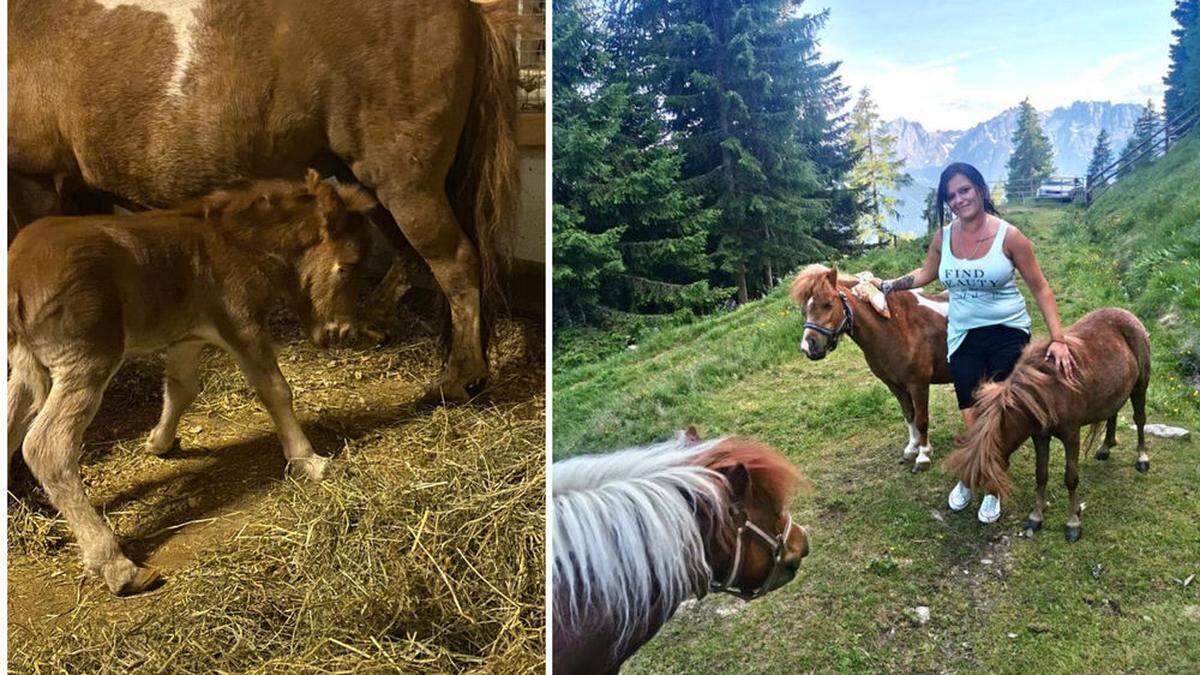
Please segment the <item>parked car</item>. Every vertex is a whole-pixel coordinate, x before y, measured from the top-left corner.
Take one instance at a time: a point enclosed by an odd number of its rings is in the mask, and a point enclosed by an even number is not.
[[[1036,200],[1050,200],[1068,202],[1072,200],[1074,196],[1082,187],[1080,180],[1076,178],[1053,177],[1041,183],[1036,193]]]

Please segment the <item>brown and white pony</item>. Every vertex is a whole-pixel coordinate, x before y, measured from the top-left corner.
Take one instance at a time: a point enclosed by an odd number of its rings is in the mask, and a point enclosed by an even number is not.
[[[371,242],[367,213],[375,201],[356,188],[331,186],[312,172],[307,183],[260,181],[240,190],[224,190],[176,209],[121,216],[53,217],[36,221],[18,233],[8,253],[8,460],[20,448],[32,472],[77,537],[86,571],[101,577],[113,594],[124,595],[145,591],[160,582],[156,571],[136,565],[123,555],[113,532],[89,502],[78,470],[82,439],[101,402],[105,388],[127,354],[167,351],[162,417],[144,445],[147,452],[161,456],[177,445],[177,422],[198,393],[201,351],[207,343],[230,352],[272,417],[290,467],[314,481],[322,478],[329,460],[315,454],[293,412],[291,391],[277,366],[266,317],[280,296],[287,297],[319,346],[354,333],[358,269]]]
[[[791,463],[769,447],[747,439],[723,438],[700,442],[693,432],[668,442],[601,455],[575,457],[552,465],[553,515],[553,671],[558,674],[614,672],[642,645],[653,637],[683,601],[717,590],[748,599],[758,597],[791,581],[809,547],[807,531],[793,522],[786,508],[800,475]]]
[[[1140,473],[1150,470],[1144,439],[1146,389],[1149,385],[1151,352],[1148,333],[1133,313],[1109,307],[1088,313],[1066,331],[1066,338],[1076,364],[1077,378],[1073,383],[1060,377],[1053,362],[1046,359],[1047,340],[1037,340],[1026,347],[1010,376],[1005,381],[985,384],[978,390],[975,422],[944,463],[946,470],[958,476],[966,486],[1007,498],[1014,488],[1007,472],[1010,456],[1032,435],[1036,452],[1037,504],[1026,523],[1026,529],[1038,531],[1043,523],[1051,435],[1062,440],[1066,454],[1065,484],[1069,492],[1070,506],[1064,533],[1068,541],[1076,541],[1081,535],[1081,510],[1077,489],[1081,426],[1092,425],[1092,435],[1106,422],[1105,438],[1095,457],[1106,460],[1116,443],[1117,413],[1127,400],[1131,401],[1138,437],[1136,468]]]
[[[815,264],[802,269],[791,284],[791,297],[805,312],[805,328],[799,349],[811,360],[819,360],[835,349],[841,336],[848,335],[861,349],[871,372],[887,385],[901,406],[909,431],[909,438],[900,458],[904,463],[913,462],[913,472],[927,470],[931,464],[928,436],[928,401],[930,384],[952,383],[947,356],[947,323],[948,301],[944,295],[930,296],[917,291],[897,292],[886,296],[891,318],[885,318],[850,290],[860,282],[857,278],[838,274],[837,269]]]
[[[10,173],[10,222],[21,225],[68,208],[64,185],[78,184],[140,207],[164,207],[251,179],[300,179],[311,165],[363,184],[383,205],[372,214],[389,240],[414,249],[427,264],[450,306],[449,352],[442,373],[428,392],[432,399],[463,400],[487,378],[487,301],[497,287],[498,247],[509,234],[516,194],[515,114],[517,78],[513,7],[511,0],[171,0],[10,0],[8,7],[8,166]],[[396,259],[384,287],[403,283],[402,259]]]

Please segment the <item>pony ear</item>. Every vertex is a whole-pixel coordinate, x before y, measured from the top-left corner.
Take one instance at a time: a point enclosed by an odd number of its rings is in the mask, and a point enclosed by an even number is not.
[[[827,274],[827,279],[831,286],[837,289],[838,273],[836,263],[832,263],[829,271]]]
[[[309,168],[307,171],[305,180],[306,188],[310,194],[317,195],[318,186],[320,185],[321,181],[320,174],[313,168]]]
[[[694,445],[701,442],[701,438],[694,425],[689,425],[683,432],[684,441],[689,445]]]
[[[750,489],[750,475],[745,465],[740,462],[729,468],[719,470],[729,483],[732,502],[740,502],[744,500]]]

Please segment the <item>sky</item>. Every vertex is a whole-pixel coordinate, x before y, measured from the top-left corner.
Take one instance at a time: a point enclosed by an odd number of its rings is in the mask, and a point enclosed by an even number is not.
[[[1170,16],[1175,0],[975,0],[943,0],[935,3],[916,0],[804,0],[800,11],[810,14],[827,8],[831,14],[819,37],[823,60],[843,62],[839,71],[856,99],[861,88],[867,86],[884,120],[902,117],[921,123],[927,130],[967,129],[1028,98],[1041,111],[1083,100],[1144,103],[1151,98],[1160,112],[1172,30],[1178,26]]]

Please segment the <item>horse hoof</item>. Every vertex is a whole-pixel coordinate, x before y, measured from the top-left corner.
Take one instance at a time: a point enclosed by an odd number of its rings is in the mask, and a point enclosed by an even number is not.
[[[164,579],[158,571],[152,568],[137,566],[127,560],[122,560],[115,570],[106,566],[106,570],[117,574],[105,574],[105,580],[110,592],[119,597],[127,597],[156,589],[164,583]]]
[[[1095,453],[1094,457],[1098,460],[1105,461],[1110,458],[1110,454],[1108,450],[1100,450]]]
[[[1067,542],[1075,542],[1081,537],[1081,526],[1071,526],[1069,525],[1065,527],[1065,537]]]
[[[1148,460],[1138,460],[1135,465],[1136,470],[1141,473],[1145,473],[1149,471],[1150,466]]]
[[[424,405],[438,406],[448,404],[455,404],[466,403],[471,399],[471,395],[464,386],[455,384],[440,383],[430,386],[421,398],[420,403]]]
[[[291,460],[289,462],[289,470],[313,482],[319,482],[324,479],[330,464],[329,458],[317,455]]]
[[[926,457],[925,461],[920,461],[919,459],[913,463],[912,472],[915,473],[921,473],[926,471],[930,468],[931,464],[931,460]]]
[[[174,453],[178,453],[182,451],[180,439],[176,436],[170,445],[165,448],[158,447],[148,440],[144,443],[144,448],[147,453],[157,456],[163,456]]]
[[[1030,518],[1025,521],[1024,526],[1024,530],[1031,532],[1036,532],[1040,530],[1042,526],[1043,522],[1034,520]]]

